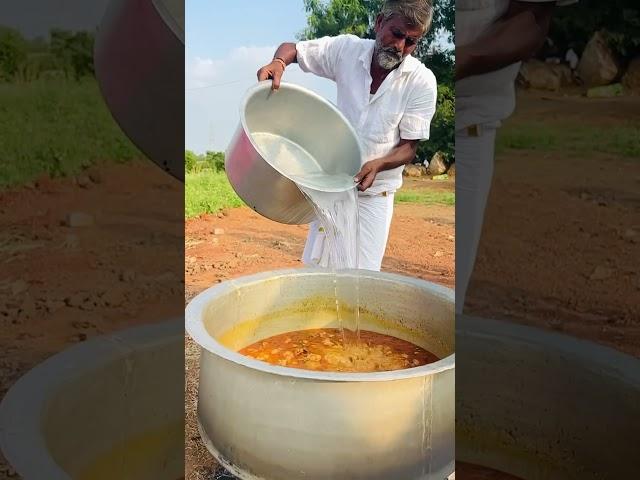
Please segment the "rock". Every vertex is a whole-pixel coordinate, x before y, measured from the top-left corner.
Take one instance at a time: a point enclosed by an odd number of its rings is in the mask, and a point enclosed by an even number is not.
[[[425,176],[429,173],[426,172],[428,172],[427,167],[426,167],[423,165],[418,165],[418,167],[422,175]]]
[[[413,177],[418,177],[422,176],[422,171],[421,171],[419,166],[411,163],[404,166],[403,173],[404,176]]]
[[[75,249],[77,248],[79,244],[79,240],[76,234],[67,234],[63,243],[63,248],[68,249]]]
[[[118,307],[122,305],[126,301],[126,297],[125,290],[122,288],[114,287],[108,291],[103,295],[101,299],[107,306],[114,307]]]
[[[216,215],[217,215],[217,218],[224,218],[224,214],[223,213],[219,211]]]
[[[441,251],[437,251],[432,255],[437,258],[439,257],[442,257],[444,254],[445,253]]]
[[[84,227],[90,226],[94,224],[94,219],[92,215],[82,212],[74,212],[67,214],[64,224],[68,226],[73,228]]]
[[[130,283],[134,281],[136,277],[136,272],[130,269],[126,269],[128,270],[123,270],[119,275],[119,279],[120,281]]]
[[[602,266],[597,266],[594,270],[592,274],[589,276],[590,280],[604,280],[609,278],[613,275],[614,271],[610,268]]]
[[[87,189],[91,186],[93,182],[91,180],[89,176],[85,173],[76,176],[76,183],[79,187]]]
[[[449,168],[447,172],[447,173],[450,178],[455,178],[456,174],[456,172],[455,163],[453,163]]]
[[[577,72],[581,79],[589,86],[600,86],[609,84],[619,75],[619,68],[618,63],[604,36],[601,32],[596,32],[589,41],[578,64]]]
[[[88,172],[88,176],[91,181],[96,184],[99,184],[103,182],[103,177],[101,173],[98,169],[94,168]]]
[[[53,313],[57,311],[65,305],[65,302],[59,300],[49,299],[45,301],[45,308],[48,314],[49,313]]]
[[[635,57],[630,63],[625,74],[622,79],[622,83],[631,93],[635,94],[640,95],[640,57]]]
[[[223,235],[225,233],[224,229],[220,228],[215,228],[213,232],[215,236],[216,235]]]
[[[85,295],[80,293],[77,293],[72,295],[65,298],[64,302],[67,306],[76,308],[81,306],[84,303],[85,299]]]
[[[536,59],[531,60],[523,63],[519,73],[525,85],[529,88],[540,90],[558,91],[563,84],[563,79],[567,75],[559,73],[563,65],[557,65],[546,63]],[[569,67],[564,65],[568,71],[568,78],[571,79],[571,72]]]
[[[586,95],[589,98],[608,98],[613,97],[620,96],[624,94],[624,90],[622,84],[618,83],[609,85],[604,86],[589,88]]]
[[[72,340],[80,342],[86,341],[87,337],[87,334],[83,333],[77,333],[72,336]]]
[[[21,279],[14,281],[11,285],[11,291],[14,296],[20,295],[22,293],[28,290],[28,284],[25,280]]]
[[[444,155],[440,152],[436,152],[431,159],[429,163],[429,166],[427,170],[427,174],[432,176],[444,174],[447,170],[447,166],[446,164]]]
[[[36,305],[34,300],[31,296],[27,295],[23,301],[21,307],[21,316],[28,318],[33,318],[36,312]]]

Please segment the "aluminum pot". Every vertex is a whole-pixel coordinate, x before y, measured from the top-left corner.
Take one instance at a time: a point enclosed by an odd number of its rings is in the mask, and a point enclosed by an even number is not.
[[[184,396],[182,388],[176,388],[184,383],[184,328],[181,320],[134,328],[110,335],[101,336],[76,345],[50,358],[27,373],[8,391],[0,406],[0,445],[4,455],[21,477],[27,480],[105,480],[109,479],[154,480],[174,480],[184,475]]]
[[[456,460],[489,467],[528,480],[545,479],[581,480],[638,478],[640,467],[638,444],[640,427],[640,360],[599,345],[560,334],[483,318],[463,317],[456,321],[456,341],[458,350],[464,352],[464,357],[457,369],[456,426]]]
[[[110,0],[95,39],[94,54],[95,73],[103,96],[114,118],[127,136],[147,157],[179,180],[184,181],[184,0]]]
[[[201,435],[208,449],[223,466],[243,480],[350,479],[385,480],[444,479],[454,470],[454,296],[451,290],[425,281],[387,273],[367,271],[344,271],[337,275],[317,269],[297,269],[269,272],[225,282],[201,293],[188,304],[186,311],[186,327],[193,339],[202,347],[198,401],[198,418]],[[441,360],[425,366],[390,372],[362,373],[317,372],[272,365],[238,354],[237,350],[262,338],[293,330],[336,326],[336,285],[341,311],[345,312],[350,299],[359,291],[360,303],[369,313],[360,317],[361,328],[388,334],[411,341],[435,353]]]
[[[272,220],[286,224],[305,224],[313,220],[314,214],[312,207],[291,178],[291,171],[261,149],[254,138],[255,134],[269,134],[286,140],[310,155],[326,175],[327,182],[321,181],[308,185],[320,190],[329,191],[341,190],[330,185],[331,175],[342,174],[354,177],[361,169],[362,149],[355,131],[348,121],[336,107],[320,96],[302,87],[284,82],[277,92],[271,91],[271,81],[263,81],[250,88],[246,93],[240,108],[240,123],[227,149],[225,157],[225,168],[229,181],[238,195],[255,211]]]

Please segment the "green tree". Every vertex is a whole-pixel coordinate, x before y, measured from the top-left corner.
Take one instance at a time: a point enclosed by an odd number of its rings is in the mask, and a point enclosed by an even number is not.
[[[637,0],[611,0],[604,2],[597,0],[581,0],[577,5],[559,9],[554,16],[550,35],[562,50],[572,47],[580,54],[593,34],[596,30],[604,30],[611,46],[623,59],[627,60],[637,55],[640,50],[640,6]]]
[[[224,169],[225,156],[223,152],[217,152],[207,151],[205,156],[205,160],[207,167],[215,171],[223,171]]]
[[[94,37],[90,32],[82,31],[73,33],[65,30],[53,29],[50,33],[50,48],[51,52],[56,58],[60,68],[68,76],[73,75],[77,81],[84,76],[94,74],[93,55]]]
[[[199,160],[198,155],[194,153],[194,152],[190,150],[186,150],[185,153],[185,168],[186,172],[194,172],[196,169],[197,164]]]
[[[20,66],[26,58],[27,54],[27,44],[19,32],[10,28],[0,27],[0,80],[8,81],[13,80]]]
[[[421,41],[414,55],[432,70],[439,83],[437,104],[438,110],[432,122],[431,139],[420,143],[417,157],[421,162],[440,149],[450,161],[454,161],[454,121],[455,113],[453,75],[454,59],[454,51],[451,46],[454,38],[455,24],[455,0],[433,0],[434,16],[431,28]],[[308,14],[307,27],[299,36],[300,39],[310,39],[349,33],[365,38],[375,38],[375,33],[373,29],[376,18],[381,9],[384,0],[304,0],[305,8]]]

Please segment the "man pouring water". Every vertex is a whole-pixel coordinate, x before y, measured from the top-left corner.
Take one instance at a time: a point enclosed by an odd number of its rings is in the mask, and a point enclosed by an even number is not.
[[[402,169],[415,158],[419,141],[428,139],[431,120],[435,112],[437,89],[436,78],[427,67],[411,55],[431,25],[433,11],[430,0],[386,0],[375,22],[376,40],[361,39],[352,35],[342,35],[292,43],[284,43],[276,50],[273,61],[258,71],[258,81],[272,79],[273,90],[279,89],[281,79],[288,65],[297,62],[302,70],[335,81],[337,86],[337,106],[355,129],[363,148],[363,166],[355,178],[358,187],[359,229],[358,268],[380,270],[388,238],[393,210],[394,193],[402,184]],[[304,262],[309,265],[318,265],[325,249],[329,248],[321,224],[315,220],[311,225],[303,256]]]

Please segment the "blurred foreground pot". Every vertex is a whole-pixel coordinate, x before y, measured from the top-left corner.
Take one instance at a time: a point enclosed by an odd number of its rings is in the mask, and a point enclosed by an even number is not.
[[[99,337],[76,345],[50,358],[27,373],[11,388],[0,405],[0,446],[5,457],[24,480],[105,480],[109,479],[138,480],[175,480],[184,476],[184,395],[182,387],[184,376],[184,331],[182,320],[142,327]]]
[[[640,435],[640,360],[593,343],[533,328],[480,318],[461,317],[456,321],[456,339],[458,352],[463,352],[456,376],[456,460],[489,467],[526,479],[573,480],[624,479],[638,478],[640,459],[638,455],[638,439]]]
[[[104,98],[113,116],[124,132],[139,149],[150,159],[179,180],[184,181],[184,0],[111,0],[99,28],[94,47],[94,61],[96,76]]]

